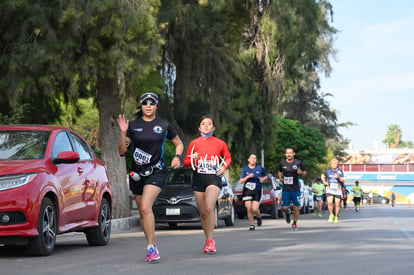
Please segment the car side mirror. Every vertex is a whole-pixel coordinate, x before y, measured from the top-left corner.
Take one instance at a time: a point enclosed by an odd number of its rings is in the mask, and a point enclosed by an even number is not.
[[[53,159],[52,162],[53,164],[66,163],[75,163],[79,161],[80,160],[80,156],[78,152],[70,151],[64,151],[59,153],[58,152],[57,158]]]

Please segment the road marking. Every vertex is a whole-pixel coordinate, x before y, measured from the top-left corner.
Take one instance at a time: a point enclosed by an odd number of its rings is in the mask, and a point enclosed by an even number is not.
[[[404,228],[399,229],[401,230],[401,231],[405,236],[406,237],[409,239],[414,240],[414,237]]]

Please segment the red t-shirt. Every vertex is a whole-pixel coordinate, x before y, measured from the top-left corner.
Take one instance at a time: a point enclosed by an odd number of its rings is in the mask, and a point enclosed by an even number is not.
[[[215,162],[223,165],[227,169],[231,162],[231,156],[229,152],[228,148],[225,142],[214,136],[207,138],[201,136],[196,139],[190,142],[187,152],[184,159],[184,166],[191,166],[191,161],[190,157],[191,153],[198,153],[199,157],[194,164],[196,168],[199,167],[199,161]],[[224,157],[224,162],[222,161]]]

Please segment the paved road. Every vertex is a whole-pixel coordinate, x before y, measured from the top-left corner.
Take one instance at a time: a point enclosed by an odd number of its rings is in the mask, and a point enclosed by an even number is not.
[[[59,236],[55,252],[50,257],[28,257],[23,250],[0,247],[0,274],[221,274],[413,274],[414,260],[414,207],[365,206],[358,214],[351,209],[342,211],[340,224],[329,224],[326,218],[321,219],[308,214],[300,216],[299,231],[293,233],[284,220],[272,220],[265,217],[263,226],[254,231],[248,231],[248,220],[236,220],[236,226],[225,228],[223,220],[215,233],[216,246],[218,250],[215,256],[202,254],[203,237],[199,224],[189,224],[180,226],[174,231],[163,225],[157,226],[156,238],[161,254],[161,262],[156,264],[145,263],[145,239],[140,228],[127,231],[114,231],[109,246],[101,247],[89,247],[82,233]]]

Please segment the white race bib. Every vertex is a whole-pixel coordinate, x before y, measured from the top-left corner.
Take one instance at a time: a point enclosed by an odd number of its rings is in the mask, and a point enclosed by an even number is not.
[[[134,153],[133,156],[134,160],[138,165],[142,165],[150,163],[152,155],[145,152],[138,148],[136,148]]]
[[[335,192],[338,190],[338,183],[329,183],[329,185],[330,191]]]
[[[201,174],[215,174],[217,173],[216,166],[217,166],[215,162],[210,161],[206,160],[199,160],[198,163],[197,172]]]
[[[293,177],[284,177],[284,184],[291,185],[293,184]]]
[[[246,182],[245,185],[246,188],[250,190],[255,190],[256,186],[256,183],[254,182]]]

